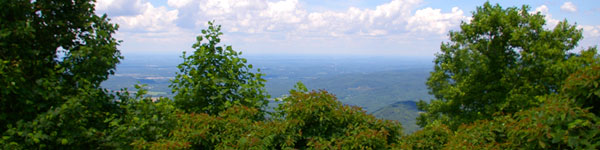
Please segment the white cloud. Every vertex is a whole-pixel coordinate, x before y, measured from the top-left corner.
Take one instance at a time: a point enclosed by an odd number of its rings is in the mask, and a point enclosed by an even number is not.
[[[169,10],[165,7],[156,7],[149,2],[142,0],[98,0],[96,3],[96,13],[107,13],[112,20],[120,26],[120,31],[131,32],[168,32],[177,28],[174,22],[178,17],[178,10]]]
[[[135,51],[150,51],[181,50],[187,48],[194,38],[195,34],[177,26],[174,22],[178,19],[179,11],[177,10],[170,10],[165,6],[157,7],[145,0],[97,0],[96,5],[97,13],[107,13],[113,22],[118,24],[120,28],[115,36],[117,39],[124,40],[120,47],[122,48]],[[128,7],[130,10],[125,11]],[[180,45],[184,45],[184,47],[178,46]]]
[[[413,17],[412,13],[417,6],[421,3],[421,0],[393,0],[387,3],[377,6],[373,9],[362,9],[351,7],[344,11],[331,11],[309,12],[296,0],[282,0],[278,1],[258,0],[200,0],[196,1],[186,0],[169,0],[168,5],[180,11],[176,22],[177,26],[192,29],[196,29],[204,27],[207,21],[214,20],[223,25],[225,31],[232,32],[259,34],[270,34],[281,33],[285,37],[320,37],[324,36],[339,37],[352,35],[363,36],[382,36],[397,33],[402,33],[410,31],[416,31],[437,33],[445,33],[451,28],[457,25],[460,21],[466,19],[463,15],[463,11],[457,8],[453,8],[451,13],[443,13],[438,9],[434,10],[433,14],[435,18],[423,18],[427,16]],[[421,12],[431,12],[427,10],[418,11],[418,15],[422,15]],[[427,26],[432,28],[426,29],[422,26]],[[413,19],[410,23],[408,19]]]
[[[583,35],[584,37],[579,44],[581,49],[586,49],[591,46],[599,46],[600,36],[600,25],[578,25],[578,28],[583,29]]]
[[[172,7],[177,8],[183,7],[184,6],[190,3],[192,1],[190,0],[168,0],[167,4]]]
[[[260,16],[271,19],[271,21],[280,21],[283,23],[298,23],[302,21],[306,13],[302,10],[298,9],[298,1],[296,0],[284,0],[286,1],[271,2],[267,2],[267,9],[260,12],[259,16]]]
[[[445,13],[440,9],[427,8],[416,10],[421,4],[422,0],[393,0],[372,8],[359,8],[353,7],[340,11],[316,11],[310,12],[297,0],[167,0],[167,6],[155,6],[145,0],[98,0],[96,8],[99,12],[106,12],[117,23],[121,26],[119,33],[125,41],[133,39],[138,42],[149,41],[172,41],[184,39],[195,39],[193,34],[198,34],[200,30],[205,28],[207,21],[215,20],[217,24],[221,24],[224,32],[229,32],[222,38],[235,40],[230,43],[254,41],[258,40],[264,44],[283,43],[307,43],[298,48],[328,47],[326,41],[330,43],[365,43],[369,41],[386,41],[387,45],[399,44],[408,39],[423,39],[432,35],[435,39],[442,38],[445,33],[459,25],[461,21],[468,20],[464,15],[463,11],[457,7],[452,8],[451,12]],[[320,46],[308,45],[313,43],[320,44]],[[125,6],[132,9],[125,11]],[[346,47],[350,49],[361,46]],[[367,48],[372,46],[363,46]]]
[[[172,29],[176,28],[174,22],[177,18],[178,10],[168,10],[164,7],[155,7],[149,3],[145,3],[143,6],[142,13],[132,16],[122,16],[114,17],[113,20],[118,23],[124,29],[130,31],[146,31],[153,32],[168,31]]]
[[[582,29],[583,29],[584,37],[587,38],[596,38],[600,37],[600,25],[592,26],[594,25],[579,25],[578,27]]]
[[[459,26],[460,22],[469,19],[463,15],[463,11],[457,7],[453,7],[451,13],[442,14],[440,9],[433,9],[429,7],[428,8],[417,10],[414,16],[410,17],[408,20],[408,24],[407,29],[413,31],[424,31],[436,33],[441,34],[447,33],[448,30],[452,27]]]
[[[562,10],[568,12],[575,12],[577,11],[577,7],[571,2],[566,2],[559,8]]]
[[[142,0],[97,0],[96,3],[96,9],[97,13],[103,14],[106,13],[111,15],[112,16],[123,16],[134,15],[138,14],[142,12],[145,6]]]
[[[405,1],[399,0],[395,0],[388,3],[377,6],[375,9],[361,9],[352,7],[344,12],[324,11],[326,12],[316,12],[310,13],[307,17],[307,21],[300,25],[299,30],[303,31],[307,31],[312,34],[327,34],[331,36],[354,35],[358,35],[377,36],[386,35],[391,32],[397,32],[404,29],[403,28],[406,24],[407,18],[410,17],[412,9],[421,1],[415,0],[409,0]]]
[[[552,16],[549,12],[549,10],[547,6],[546,5],[542,5],[538,7],[537,7],[534,12],[536,13],[538,12],[545,16],[546,24],[546,26],[550,28],[554,28],[559,22],[559,20],[552,18]]]
[[[253,33],[271,34],[276,33],[285,34],[284,37],[306,36],[311,37],[330,36],[335,37],[352,35],[363,36],[383,36],[396,33],[417,32],[428,32],[438,34],[446,33],[450,29],[457,26],[461,21],[467,18],[463,15],[463,11],[456,7],[449,13],[442,13],[440,9],[427,8],[416,11],[414,17],[412,13],[422,0],[394,0],[377,6],[373,9],[363,9],[351,7],[344,11],[333,11],[309,12],[301,6],[298,0],[282,0],[278,1],[258,0],[170,0],[166,3],[174,10],[169,10],[165,7],[155,7],[150,3],[143,0],[97,0],[97,10],[108,12],[116,22],[121,24],[123,30],[134,30],[154,32],[178,28],[197,30],[206,26],[206,21],[216,20],[218,24],[222,24],[226,32]],[[123,13],[125,5],[131,8],[128,13]]]

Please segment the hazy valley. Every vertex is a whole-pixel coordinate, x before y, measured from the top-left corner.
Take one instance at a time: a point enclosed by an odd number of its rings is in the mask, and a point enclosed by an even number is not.
[[[344,104],[362,107],[367,113],[373,113],[376,117],[401,121],[406,132],[410,133],[418,129],[415,120],[417,110],[414,102],[421,100],[428,101],[431,97],[427,92],[425,82],[433,66],[430,58],[387,57],[381,56],[337,56],[315,55],[243,55],[254,68],[259,68],[265,76],[266,81],[266,89],[272,98],[280,97],[288,93],[288,90],[293,88],[294,84],[299,81],[303,82],[308,88],[317,90],[322,89],[334,94]],[[182,60],[179,55],[174,54],[160,55],[148,55],[140,54],[126,55],[122,63],[118,65],[115,75],[110,76],[108,80],[102,83],[103,87],[116,91],[125,88],[132,92],[136,91],[133,85],[138,83],[147,84],[148,94],[157,97],[173,97],[172,92],[168,86],[177,71],[177,66]],[[271,106],[275,106],[277,102],[271,101]]]

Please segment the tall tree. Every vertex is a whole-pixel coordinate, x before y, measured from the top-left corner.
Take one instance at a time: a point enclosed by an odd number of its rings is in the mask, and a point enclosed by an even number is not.
[[[197,42],[192,46],[195,50],[192,55],[186,56],[184,51],[183,57],[184,62],[178,66],[180,71],[172,82],[170,86],[176,95],[174,99],[177,107],[187,112],[204,113],[215,115],[236,104],[240,104],[252,108],[262,108],[268,103],[267,98],[269,97],[266,93],[264,86],[265,81],[260,73],[254,73],[252,69],[252,65],[246,65],[247,61],[245,58],[240,58],[241,52],[234,51],[231,46],[218,46],[222,34],[220,25],[214,25],[213,22],[208,22],[209,26],[207,30],[202,30],[202,35],[197,37]],[[207,43],[202,43],[205,38]]]
[[[116,25],[109,23],[107,16],[97,16],[94,12],[94,0],[2,0],[0,4],[0,77],[0,131],[3,137],[0,141],[0,149],[88,149],[100,147],[111,117],[114,118],[119,111],[119,107],[114,101],[114,96],[104,89],[100,88],[100,83],[108,78],[108,75],[113,74],[116,65],[122,57],[117,47],[119,42],[111,36],[118,29]]]
[[[101,82],[107,79],[108,75],[113,73],[115,66],[122,57],[116,47],[119,42],[111,36],[117,30],[117,26],[110,23],[106,16],[97,16],[94,12],[94,0],[37,0],[33,1],[27,0],[2,0],[0,4],[0,68],[0,130],[3,131],[9,126],[20,120],[29,121],[35,118],[39,114],[47,111],[51,108],[56,107],[67,101],[69,96],[77,95],[84,88],[98,89]]]
[[[435,120],[440,120],[455,130],[458,125],[481,119],[490,119],[495,114],[513,113],[523,109],[539,105],[540,101],[535,100],[536,96],[554,93],[560,90],[566,77],[576,70],[596,61],[598,56],[595,49],[582,50],[581,55],[572,52],[582,37],[581,30],[565,21],[559,23],[551,30],[545,28],[544,16],[539,13],[531,13],[528,6],[503,8],[498,5],[492,5],[487,2],[482,6],[477,8],[471,21],[462,23],[459,31],[453,31],[449,32],[450,42],[442,43],[441,52],[436,55],[434,70],[426,83],[431,93],[436,97],[429,104],[420,101],[419,108],[425,111],[418,119],[418,125],[425,126]]]

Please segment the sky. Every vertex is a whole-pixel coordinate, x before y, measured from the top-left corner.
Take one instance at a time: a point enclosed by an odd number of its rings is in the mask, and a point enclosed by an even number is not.
[[[125,54],[153,53],[160,54],[179,54],[183,51],[192,51],[191,45],[196,41],[196,37],[208,26],[207,22],[213,20],[222,26],[223,35],[220,43],[232,46],[234,50],[248,54],[329,54],[402,56],[431,57],[438,52],[441,42],[448,41],[448,31],[457,30],[461,22],[470,20],[473,11],[486,1],[460,0],[96,0],[96,14],[107,14],[113,23],[119,24],[119,30],[114,37],[123,41],[118,48]],[[498,3],[505,8],[515,6],[529,5],[532,12],[539,12],[545,15],[547,23],[546,28],[552,28],[560,21],[566,19],[571,23],[577,23],[578,28],[582,28],[584,37],[577,50],[598,45],[600,40],[600,2],[592,0],[566,1],[517,0],[519,1],[489,1],[493,3]]]

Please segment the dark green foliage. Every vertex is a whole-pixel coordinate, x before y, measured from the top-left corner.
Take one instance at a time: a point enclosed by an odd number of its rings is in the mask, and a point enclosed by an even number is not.
[[[24,0],[0,1],[0,17],[0,68],[0,100],[1,104],[0,109],[0,129],[4,130],[8,124],[13,124],[19,120],[29,121],[33,119],[39,114],[45,112],[53,106],[57,106],[67,101],[65,96],[76,95],[85,85],[95,88],[112,73],[115,66],[121,57],[119,52],[116,48],[118,42],[111,36],[117,29],[116,25],[110,24],[106,16],[95,16],[93,2],[88,0],[76,1],[63,1],[40,0],[34,1]],[[64,54],[64,58],[59,57],[59,53]]]
[[[13,125],[9,125],[7,130],[4,132],[0,141],[1,149],[94,149],[102,146],[103,138],[108,132],[108,120],[115,117],[110,110],[115,110],[114,105],[109,99],[99,99],[109,97],[101,90],[90,88],[81,88],[78,95],[63,97],[67,100],[63,104],[56,106],[38,115],[31,121],[20,120]]]
[[[447,142],[454,134],[447,126],[439,122],[435,122],[422,129],[414,133],[404,137],[402,137],[400,145],[400,149],[428,149],[433,150],[442,149]]]
[[[381,149],[397,143],[399,138],[402,134],[402,129],[399,123],[385,120],[377,119],[373,116],[367,114],[358,107],[342,105],[334,96],[324,91],[315,91],[307,92],[305,87],[301,84],[298,84],[295,90],[290,91],[290,96],[284,99],[282,104],[277,108],[279,115],[284,117],[287,122],[297,122],[296,126],[297,130],[301,133],[297,143],[295,145],[296,148],[305,148],[305,146],[310,146],[319,149],[327,147],[333,148],[354,149],[360,149],[364,148]]]
[[[261,77],[262,74],[252,72],[252,65],[246,65],[247,60],[243,58],[239,58],[240,52],[234,51],[231,46],[217,46],[220,42],[219,36],[223,34],[220,30],[221,26],[209,22],[209,26],[207,30],[202,30],[203,36],[197,36],[197,42],[192,47],[196,49],[191,56],[182,55],[184,62],[178,66],[180,70],[170,86],[176,94],[174,98],[176,105],[183,110],[187,112],[204,113],[215,115],[234,105],[239,104],[249,107],[256,108],[261,108],[267,105],[269,96],[265,93],[264,84],[265,80]],[[202,43],[203,39],[207,39],[208,43]]]
[[[435,98],[428,104],[421,103],[421,109],[427,112],[419,117],[419,125],[424,126],[438,119],[453,129],[464,123],[469,123],[481,119],[491,119],[495,113],[505,114],[517,112],[521,110],[537,106],[541,103],[534,97],[558,92],[565,79],[573,72],[593,62],[598,58],[594,48],[583,50],[581,55],[570,52],[576,47],[578,42],[582,38],[581,30],[563,20],[552,30],[544,29],[545,20],[543,14],[530,14],[528,6],[503,8],[498,5],[492,5],[487,2],[483,6],[477,8],[470,23],[462,23],[459,31],[453,31],[449,34],[451,42],[441,44],[441,53],[436,55],[435,68],[427,82],[428,86]]]
[[[600,80],[600,64],[594,64],[590,66],[575,73],[568,78],[565,85],[562,90],[562,94],[575,101],[577,105],[583,108],[590,108],[590,111],[595,114],[600,116],[600,86],[599,88]]]
[[[265,124],[261,121],[254,121],[252,118],[260,116],[260,112],[256,109],[238,105],[229,108],[217,116],[214,116],[203,113],[199,114],[191,113],[192,114],[182,113],[178,114],[178,126],[169,134],[170,138],[165,138],[159,141],[152,142],[142,141],[136,141],[132,144],[137,148],[148,149],[179,149],[183,148],[200,149],[242,149],[254,147],[255,149],[259,147],[266,148],[274,146],[269,139],[265,139],[265,135],[269,130],[278,129],[272,124]]]
[[[0,130],[2,137],[0,144],[3,149],[88,149],[100,147],[103,135],[107,133],[108,124],[105,120],[113,117],[119,110],[117,104],[113,102],[114,96],[107,91],[99,88],[100,83],[107,79],[108,75],[113,74],[115,66],[122,57],[117,49],[118,41],[111,36],[117,30],[117,26],[110,23],[106,16],[97,16],[94,12],[94,2],[89,0],[72,1],[68,0],[38,0],[34,1],[24,0],[0,1],[0,56]]]
[[[182,148],[203,149],[290,149],[294,148],[339,149],[378,149],[389,148],[397,144],[402,133],[400,124],[394,122],[377,119],[356,107],[344,106],[331,95],[324,91],[318,91],[307,92],[300,85],[298,90],[292,90],[289,97],[285,98],[278,109],[278,114],[271,120],[257,121],[252,118],[260,117],[260,113],[257,109],[244,106],[236,105],[220,113],[217,117],[206,114],[180,114],[177,128],[170,134],[170,138],[154,142],[139,141],[134,143],[137,148],[158,149],[178,149]]]
[[[138,89],[135,97],[127,97],[130,93],[126,93],[119,99],[122,101],[120,106],[123,112],[114,118],[104,121],[109,123],[110,132],[104,137],[104,142],[102,146],[111,149],[132,149],[131,143],[135,141],[156,141],[167,137],[171,130],[175,128],[177,124],[177,114],[181,112],[173,104],[172,100],[165,98],[152,99],[148,97],[143,97],[147,92],[142,86],[136,85]]]
[[[574,106],[572,101],[564,99],[558,96],[549,96],[541,98],[545,102],[541,106],[518,112],[513,115],[498,116],[491,120],[481,120],[469,125],[462,126],[457,131],[455,136],[450,138],[446,146],[450,149],[550,149],[598,149],[600,146],[600,121],[598,117],[584,109]]]

